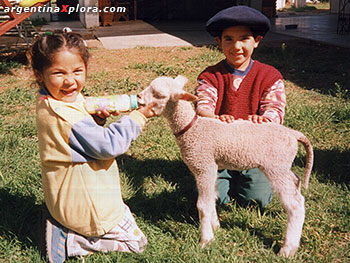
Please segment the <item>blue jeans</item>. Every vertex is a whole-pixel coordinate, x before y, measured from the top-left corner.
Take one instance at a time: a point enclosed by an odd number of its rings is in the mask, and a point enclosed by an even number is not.
[[[258,203],[260,207],[264,208],[271,202],[272,198],[272,188],[269,182],[266,177],[258,168],[253,168],[255,169],[245,170],[240,172],[236,171],[226,170],[220,170],[218,173],[217,187],[218,193],[218,202],[221,204],[225,204],[231,201],[231,198],[235,199],[238,203],[243,206],[247,206],[251,201]]]

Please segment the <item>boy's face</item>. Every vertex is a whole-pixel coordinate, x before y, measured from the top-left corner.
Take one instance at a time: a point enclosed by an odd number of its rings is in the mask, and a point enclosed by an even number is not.
[[[255,39],[249,27],[245,26],[233,26],[228,28],[227,28],[222,32],[222,36],[215,39],[218,43],[224,54],[230,66],[236,69],[241,70],[245,70],[249,66],[251,59],[252,54],[255,48],[259,45],[260,41],[263,37],[258,35]]]
[[[52,61],[52,65],[44,70],[42,73],[37,73],[36,75],[39,82],[43,83],[46,88],[55,99],[66,102],[74,102],[82,89],[84,85],[86,78],[86,66],[83,60],[79,54],[70,50],[62,50],[54,54]]]

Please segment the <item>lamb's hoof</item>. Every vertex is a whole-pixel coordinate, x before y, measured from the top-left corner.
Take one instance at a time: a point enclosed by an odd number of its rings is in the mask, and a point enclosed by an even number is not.
[[[202,249],[208,247],[209,246],[211,242],[215,240],[215,238],[213,238],[209,240],[202,240],[200,241],[200,245]]]
[[[294,256],[298,248],[298,247],[283,246],[278,253],[279,256],[286,257],[286,258]]]
[[[214,221],[216,222],[212,223],[212,228],[214,231],[219,229],[220,228],[220,224],[219,221]]]

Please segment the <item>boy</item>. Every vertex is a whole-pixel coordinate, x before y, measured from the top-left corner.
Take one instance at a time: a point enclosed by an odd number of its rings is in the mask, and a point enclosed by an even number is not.
[[[198,86],[195,93],[199,98],[196,107],[197,114],[206,117],[217,118],[228,123],[238,119],[246,119],[255,123],[274,122],[282,124],[286,101],[283,81],[280,72],[271,66],[259,62],[251,58],[253,52],[270,28],[270,23],[267,17],[255,9],[245,6],[235,6],[223,10],[212,17],[206,24],[206,29],[215,39],[226,58],[217,64],[206,68],[198,77]],[[232,197],[241,205],[245,206],[252,201],[258,203],[263,209],[272,199],[272,187],[260,169],[256,168],[239,172],[224,170],[218,172],[218,201],[222,204],[228,203]]]

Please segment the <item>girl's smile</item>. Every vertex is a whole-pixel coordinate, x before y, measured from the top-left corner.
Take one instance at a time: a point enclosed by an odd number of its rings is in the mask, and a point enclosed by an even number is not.
[[[52,65],[44,70],[42,73],[37,73],[38,78],[41,83],[43,83],[46,88],[55,99],[66,102],[74,102],[82,89],[85,83],[86,79],[86,66],[83,60],[79,54],[73,50],[64,49],[55,53],[52,60]]]

